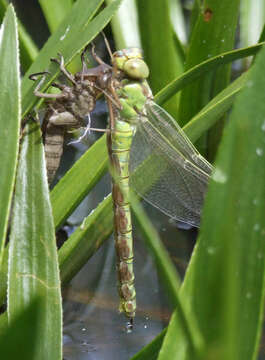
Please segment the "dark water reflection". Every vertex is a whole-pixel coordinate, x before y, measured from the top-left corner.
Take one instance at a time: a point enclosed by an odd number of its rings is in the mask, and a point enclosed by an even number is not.
[[[161,332],[168,323],[172,311],[153,262],[136,231],[135,242],[135,268],[137,299],[137,315],[132,333],[126,333],[126,318],[118,312],[119,301],[116,286],[115,260],[114,245],[112,238],[100,249],[79,273],[64,292],[64,360],[113,359],[128,359],[135,354]],[[157,218],[155,222],[161,231],[161,236],[167,244],[173,259],[183,274],[194,242],[183,237],[192,236],[188,231],[179,231],[174,224],[170,224],[167,218],[156,213]],[[148,208],[148,213],[157,211]]]

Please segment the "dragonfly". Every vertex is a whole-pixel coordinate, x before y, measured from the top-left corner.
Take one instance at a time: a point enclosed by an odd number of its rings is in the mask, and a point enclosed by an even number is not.
[[[89,92],[95,102],[99,95],[105,95],[109,113],[109,120],[108,129],[104,130],[107,134],[107,142],[112,178],[112,191],[114,218],[114,231],[120,303],[119,308],[129,319],[128,328],[133,326],[133,321],[136,311],[136,293],[134,283],[133,260],[133,247],[132,224],[129,199],[129,192],[130,186],[148,202],[173,219],[195,226],[199,228],[201,211],[210,176],[212,172],[212,166],[196,149],[175,120],[162,108],[155,103],[152,93],[147,81],[149,69],[144,60],[140,49],[134,48],[120,50],[112,53],[106,40],[105,42],[111,58],[111,65],[104,63],[96,54],[92,46],[92,55],[99,64],[94,68],[84,69],[74,77],[94,91]],[[89,123],[86,129],[97,131],[102,130],[92,128]],[[36,90],[35,95],[45,97]],[[60,67],[65,73],[61,58]]]
[[[107,144],[113,179],[112,191],[114,215],[114,232],[119,285],[120,309],[129,318],[129,322],[132,326],[136,310],[136,293],[134,285],[132,224],[129,200],[129,188],[131,187],[148,202],[173,219],[199,227],[201,211],[210,176],[212,172],[212,165],[199,153],[174,119],[162,108],[155,103],[152,93],[147,81],[149,70],[147,65],[143,59],[140,49],[136,48],[118,50],[113,54],[109,51],[112,62],[112,69],[107,82],[107,86],[110,96],[106,99],[109,112],[109,127],[107,133]],[[104,63],[100,59],[96,58],[103,67]],[[111,96],[115,97],[115,102],[111,101]]]

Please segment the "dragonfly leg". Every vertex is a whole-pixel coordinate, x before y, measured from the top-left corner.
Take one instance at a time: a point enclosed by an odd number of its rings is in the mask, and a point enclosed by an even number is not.
[[[107,50],[111,59],[112,64],[113,62],[113,54],[110,47],[109,41],[107,39],[107,37],[106,37],[104,32],[102,30],[101,33],[103,37]]]
[[[85,54],[87,51],[89,47],[89,45],[87,45],[83,50],[81,54],[82,71],[81,74],[81,79],[82,83],[84,79],[84,74],[87,72],[88,68],[86,63]],[[89,62],[89,59],[86,60]]]
[[[102,65],[106,65],[106,63],[96,54],[95,49],[95,45],[92,41],[92,45],[91,52],[93,57],[98,64]]]
[[[58,55],[60,58],[60,60],[56,59],[57,58],[52,58],[50,59],[51,61],[56,63],[60,65],[60,69],[62,73],[66,76],[69,81],[73,83],[72,84],[76,85],[76,83],[74,79],[74,78],[70,72],[68,72],[64,65],[64,59],[62,55],[63,54],[58,53]]]
[[[43,72],[35,73],[30,75],[29,78],[31,80],[36,81],[38,76],[42,76],[42,77],[39,83],[34,90],[34,95],[41,98],[54,99],[64,98],[65,96],[65,94],[64,93],[56,94],[49,94],[38,91],[43,84],[45,80],[47,75],[51,73],[47,71],[45,71]],[[53,83],[53,86],[59,88],[59,84],[57,84]]]

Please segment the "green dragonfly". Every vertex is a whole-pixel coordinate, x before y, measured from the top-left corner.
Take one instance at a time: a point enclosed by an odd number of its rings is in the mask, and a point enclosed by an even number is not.
[[[80,115],[84,115],[82,111],[91,111],[88,105],[79,109],[78,104],[83,102],[83,91],[88,94],[92,109],[99,94],[104,94],[107,102],[109,113],[109,127],[106,131],[107,135],[107,144],[113,180],[112,192],[114,213],[114,231],[119,285],[120,309],[130,319],[129,326],[132,325],[136,310],[136,294],[134,284],[132,226],[129,199],[129,190],[130,186],[148,202],[172,218],[179,221],[198,227],[200,223],[200,214],[212,169],[211,165],[199,153],[173,118],[153,101],[153,96],[147,81],[149,70],[138,48],[124,49],[112,54],[106,42],[112,61],[112,66],[105,64],[96,54],[92,47],[92,54],[99,65],[92,69],[87,68],[83,57],[82,61],[83,69],[73,77],[63,66],[63,57],[59,63],[61,71],[71,80],[72,88],[52,84],[62,90],[61,94],[56,96],[52,109],[58,104],[63,108],[52,113],[52,125],[58,127],[63,126],[68,128],[70,118],[71,124],[77,126]],[[36,96],[45,98],[52,96],[41,93],[38,86],[34,92]],[[91,128],[89,123],[85,131],[100,130]],[[45,73],[32,74],[31,78],[35,79],[36,75]],[[68,93],[76,95],[69,98]],[[76,86],[80,90],[76,94]],[[60,98],[64,101],[62,107]],[[70,101],[73,97],[74,103]]]
[[[200,214],[212,169],[211,164],[199,153],[173,118],[163,109],[154,102],[152,93],[146,79],[149,74],[149,70],[138,48],[119,50],[112,55],[112,72],[108,84],[108,88],[116,102],[110,100],[110,95],[107,99],[109,114],[109,129],[107,133],[107,141],[109,156],[113,175],[113,187],[112,191],[114,212],[114,232],[116,246],[120,301],[120,311],[124,311],[132,324],[136,309],[136,294],[134,286],[132,229],[129,199],[129,185],[148,202],[172,218],[198,227],[200,223]]]

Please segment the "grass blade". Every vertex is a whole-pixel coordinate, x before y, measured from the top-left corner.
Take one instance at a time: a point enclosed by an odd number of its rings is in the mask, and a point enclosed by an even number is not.
[[[25,309],[25,310],[19,313],[10,324],[7,324],[7,320],[6,313],[1,315],[0,318],[1,335],[0,339],[1,357],[4,359],[16,359],[19,357],[20,360],[40,360],[36,356],[37,351],[36,350],[37,345],[36,340],[37,336],[33,336],[33,334],[36,335],[38,330],[38,322],[40,318],[40,301],[33,300]],[[4,321],[5,323],[5,328],[2,327]]]
[[[44,155],[39,125],[30,120],[26,126],[22,143],[16,185],[9,252],[8,287],[8,313],[9,321],[13,321],[20,312],[26,309],[31,300],[41,298],[40,313],[37,330],[37,353],[35,359],[62,359],[62,312],[58,261],[51,207],[49,200],[49,191],[47,181]]]
[[[215,69],[219,66],[224,65],[235,60],[252,55],[254,55],[264,46],[265,42],[263,42],[247,48],[238,49],[225,53],[219,55],[215,57],[205,61],[200,64],[195,66],[191,69],[187,71],[170,83],[155,95],[155,101],[160,105],[166,102],[169,98],[199,77],[211,70]]]
[[[0,200],[1,206],[0,229],[0,268],[2,262],[4,246],[5,241],[14,184],[19,142],[19,129],[21,109],[20,108],[20,80],[19,69],[18,46],[17,24],[13,6],[9,5],[5,17],[0,30],[0,81],[1,85],[0,100],[0,110],[1,114],[0,121],[1,130],[0,135],[0,147],[2,155],[1,160],[1,170],[4,175],[0,176]]]

